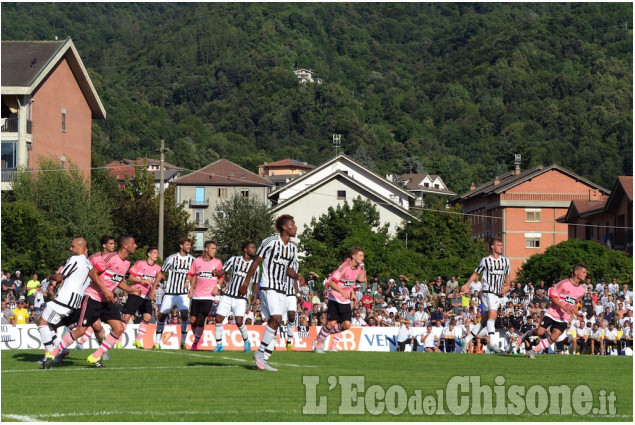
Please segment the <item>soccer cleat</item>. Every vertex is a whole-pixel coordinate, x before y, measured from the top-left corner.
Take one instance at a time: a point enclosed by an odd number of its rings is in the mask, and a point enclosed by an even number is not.
[[[254,360],[258,369],[261,370],[265,370],[266,365],[266,361],[264,360],[263,355],[259,352],[261,351],[256,351],[254,355]]]
[[[77,350],[83,350],[85,349],[83,345],[84,344],[81,344],[77,343],[74,349]]]
[[[194,341],[190,348],[191,351],[198,351],[198,349],[199,341]]]
[[[526,354],[526,357],[530,359],[535,359],[535,352],[531,349],[529,349]]]
[[[69,355],[70,351],[66,348],[58,354],[55,358],[52,363],[54,364],[58,364],[62,362],[65,357]]]
[[[340,351],[336,348],[334,347],[329,350],[328,351],[332,352],[336,352]]]
[[[122,346],[121,342],[117,342],[114,347],[116,349],[121,349],[122,347]]]
[[[42,369],[48,370],[49,368],[50,370],[51,365],[54,360],[54,359],[51,355],[47,353],[44,357],[42,361]]]
[[[318,343],[317,339],[314,339],[312,343],[312,349],[313,351],[316,347]]]
[[[87,358],[87,362],[91,365],[96,368],[102,368],[104,367],[101,360],[103,359],[99,358],[95,358],[92,354]]]
[[[313,351],[318,354],[324,354],[324,350],[322,346],[318,345],[316,345]]]
[[[273,367],[268,364],[268,362],[265,362],[264,365],[265,366],[264,370],[275,372],[279,370],[278,369]]]
[[[153,346],[153,349],[161,349],[161,346],[160,345],[155,343]]]
[[[185,343],[181,343],[180,345],[180,349],[182,350],[186,350],[186,345]]]
[[[488,346],[489,351],[493,353],[498,354],[502,353],[502,350],[497,346],[490,344]]]
[[[513,350],[513,346],[510,344],[509,344],[506,349],[506,353],[509,354],[511,354]]]
[[[101,360],[106,361],[110,360],[109,357],[109,356],[108,352],[104,352],[102,355]]]
[[[213,351],[214,353],[223,352],[224,350],[224,348],[222,344],[218,344]]]
[[[244,344],[244,351],[245,353],[249,353],[251,350],[251,343],[249,341],[245,341]]]
[[[144,347],[141,341],[139,340],[135,340],[132,345],[136,348],[140,349],[144,349]]]
[[[288,351],[293,351],[293,347],[292,342],[288,342],[286,345],[287,352]]]

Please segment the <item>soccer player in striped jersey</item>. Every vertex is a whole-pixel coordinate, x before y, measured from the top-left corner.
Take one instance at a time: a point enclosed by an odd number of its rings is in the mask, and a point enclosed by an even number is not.
[[[194,334],[194,340],[190,350],[198,350],[198,345],[204,330],[205,321],[213,306],[213,297],[219,295],[219,284],[222,284],[223,278],[219,279],[214,272],[222,269],[222,261],[215,257],[217,249],[217,244],[213,241],[205,241],[203,255],[194,260],[188,272],[187,277],[189,284],[188,296],[192,299],[190,314],[191,327]]]
[[[83,344],[89,340],[94,334],[100,345],[105,337],[105,331],[99,318],[92,326],[88,328],[83,336],[76,341],[75,349],[80,350],[84,350]],[[102,247],[102,251],[93,254],[88,258],[92,265],[94,266],[97,261],[103,257],[115,251],[116,246],[114,237],[109,235],[102,235],[100,242]],[[102,360],[108,360],[108,354],[106,353],[102,356]],[[76,327],[77,323],[73,325]]]
[[[222,337],[223,333],[223,321],[230,313],[234,316],[236,324],[240,331],[244,342],[244,352],[247,353],[251,351],[251,345],[246,327],[244,323],[244,318],[247,307],[247,294],[243,296],[239,294],[239,289],[242,285],[256,253],[256,246],[253,242],[249,241],[244,243],[242,247],[243,255],[231,257],[228,261],[224,263],[222,270],[214,272],[216,276],[224,276],[227,272],[231,274],[229,284],[220,299],[216,314],[215,332],[216,344],[215,352],[223,351]],[[259,270],[252,276],[252,282],[259,282]]]
[[[483,275],[481,298],[484,308],[487,313],[483,314],[481,322],[476,324],[464,340],[462,346],[462,352],[467,353],[468,348],[472,339],[481,333],[485,333],[489,334],[489,350],[498,353],[502,352],[499,347],[494,345],[492,338],[495,332],[495,323],[502,296],[511,289],[511,268],[509,259],[503,256],[503,243],[501,237],[492,237],[490,244],[491,255],[482,259],[479,265],[465,284],[461,290],[466,291],[471,283],[478,279],[479,275]]]
[[[287,285],[285,310],[287,311],[287,338],[286,345],[287,351],[293,351],[293,337],[296,324],[297,308],[297,295],[300,291],[297,285],[297,280],[287,276]],[[291,267],[297,274],[299,267],[298,262],[296,261],[292,263]]]
[[[123,332],[125,332],[128,323],[131,317],[138,311],[142,314],[142,320],[139,326],[137,336],[133,342],[133,346],[143,350],[143,339],[150,321],[153,309],[152,304],[155,294],[156,285],[163,277],[160,266],[156,263],[159,256],[158,248],[154,246],[147,248],[146,255],[147,259],[138,261],[130,268],[129,275],[129,280],[132,288],[137,288],[141,291],[139,295],[130,294],[122,312]],[[121,343],[119,340],[114,348],[121,348]]]
[[[535,354],[547,348],[555,342],[559,342],[566,339],[566,330],[570,319],[572,315],[580,315],[578,308],[578,302],[582,300],[586,293],[586,288],[581,284],[586,281],[587,271],[586,266],[577,263],[574,267],[570,278],[562,280],[553,287],[549,289],[549,298],[550,304],[541,321],[537,329],[532,329],[521,336],[522,340],[535,335],[541,337],[545,334],[546,330],[549,329],[550,333],[549,337],[543,339],[531,349],[527,350],[526,356],[534,360]]]
[[[291,266],[297,259],[297,247],[290,239],[297,235],[297,226],[292,216],[284,214],[276,219],[275,226],[279,234],[265,239],[261,244],[239,291],[240,296],[246,295],[248,285],[261,263],[263,267],[260,282],[262,313],[268,320],[260,346],[254,355],[256,366],[261,370],[277,371],[267,362],[276,346],[276,332],[282,321],[286,299],[287,275],[304,285],[304,277],[293,270]],[[253,295],[257,294],[254,282]]]
[[[38,330],[46,353],[41,365],[45,369],[49,369],[56,355],[49,355],[54,349],[57,344],[56,337],[56,329],[63,324],[68,324],[66,320],[71,320],[71,314],[80,306],[85,290],[89,283],[88,274],[93,267],[86,257],[87,246],[85,238],[76,238],[71,242],[70,249],[72,255],[67,261],[62,270],[51,278],[55,281],[65,281],[58,292],[56,298],[48,302],[37,322]]]
[[[324,350],[323,346],[325,341],[329,334],[336,334],[344,331],[350,328],[352,318],[351,299],[354,303],[356,300],[354,288],[357,281],[366,282],[366,273],[363,265],[364,257],[364,253],[362,249],[358,247],[352,247],[349,255],[346,259],[330,276],[328,282],[329,288],[327,317],[328,321],[326,325],[321,328],[314,351],[316,353],[324,354]]]
[[[65,335],[59,345],[49,354],[53,356],[67,347],[84,334],[87,329],[98,319],[107,322],[111,328],[111,332],[106,337],[98,349],[87,358],[88,363],[99,368],[103,367],[101,358],[118,340],[123,330],[119,307],[115,303],[114,289],[118,287],[125,291],[138,296],[140,292],[138,288],[133,289],[125,283],[125,277],[131,263],[126,259],[136,251],[136,244],[133,237],[129,235],[121,235],[118,242],[119,247],[117,251],[109,254],[97,261],[89,273],[91,281],[86,289],[77,320],[78,326],[71,332]]]
[[[162,272],[168,274],[164,289],[165,293],[159,310],[159,314],[157,318],[157,324],[154,349],[159,349],[161,346],[161,340],[166,318],[174,306],[177,306],[180,313],[181,323],[181,349],[185,349],[185,341],[187,336],[190,299],[188,296],[189,284],[187,277],[188,272],[195,258],[190,253],[192,244],[191,239],[182,236],[179,240],[179,252],[168,256],[163,265]]]

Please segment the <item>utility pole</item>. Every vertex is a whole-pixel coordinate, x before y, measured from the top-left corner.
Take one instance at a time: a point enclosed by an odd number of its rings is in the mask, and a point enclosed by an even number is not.
[[[335,156],[337,156],[338,152],[338,148],[340,147],[341,143],[341,135],[339,134],[333,134],[333,145],[335,149]]]
[[[158,241],[158,245],[159,257],[163,260],[164,234],[164,153],[169,150],[165,148],[164,144],[164,140],[162,138],[161,142],[161,146],[158,150],[160,154],[160,172],[159,195],[159,218]]]

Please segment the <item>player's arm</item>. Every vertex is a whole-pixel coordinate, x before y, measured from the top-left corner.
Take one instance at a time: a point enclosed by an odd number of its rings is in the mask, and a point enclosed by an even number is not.
[[[511,274],[507,274],[505,278],[505,282],[503,287],[501,290],[501,294],[504,294],[510,291],[512,286],[511,281]]]
[[[188,293],[188,297],[192,299],[197,283],[197,276],[196,274],[190,275],[188,272],[188,275],[186,279],[186,286]]]
[[[122,280],[118,285],[118,287],[124,291],[129,293],[130,294],[139,296],[141,292],[142,291],[138,288],[133,288],[127,284],[125,280]]]
[[[329,278],[328,286],[333,290],[341,294],[343,298],[346,295],[343,290],[340,289],[339,286],[336,281],[332,278],[330,280]]]
[[[288,267],[287,270],[287,276],[291,277],[291,278],[300,282],[300,284],[304,286],[305,285],[305,281],[304,277],[300,274],[298,273],[290,267]]]
[[[156,293],[156,288],[159,282],[163,279],[163,275],[161,271],[159,271],[153,282],[152,286],[148,293],[148,298],[153,301],[155,297]]]
[[[479,275],[477,272],[474,272],[462,287],[461,290],[462,291],[467,291],[469,294],[469,285],[477,279],[478,279]]]
[[[218,280],[218,282],[216,286],[212,291],[212,296],[216,296],[222,294],[220,293],[225,292],[220,289],[223,287],[224,281],[224,276],[221,276]]]
[[[104,295],[107,300],[114,303],[116,301],[114,296],[112,292],[104,285],[99,276],[99,271],[97,267],[93,267],[89,272],[89,276],[91,279],[97,286]]]
[[[239,295],[243,296],[247,294],[249,283],[252,279],[256,271],[263,260],[263,258],[257,255],[254,258],[252,263],[248,271],[244,281],[240,287],[238,291]],[[254,280],[252,287],[252,292],[255,297],[256,291],[255,292],[257,282]]]

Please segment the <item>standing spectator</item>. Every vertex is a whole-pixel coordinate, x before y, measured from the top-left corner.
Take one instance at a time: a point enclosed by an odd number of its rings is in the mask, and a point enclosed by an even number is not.
[[[375,275],[369,285],[369,286],[372,290],[372,292],[373,294],[377,292],[378,288],[380,287],[379,283],[379,279],[377,275]]]
[[[411,322],[406,319],[401,319],[401,324],[398,333],[397,339],[398,347],[397,351],[401,351],[401,352],[405,351],[405,346],[409,343],[416,344],[414,336],[413,331],[410,326]],[[414,347],[412,351],[417,351]]]
[[[385,289],[385,293],[386,301],[389,303],[394,301],[396,297],[398,290],[396,286],[395,281],[394,279],[390,278]]]
[[[459,283],[456,279],[456,276],[452,276],[451,279],[446,282],[445,293],[452,293],[454,290],[459,288]]]
[[[8,324],[15,324],[15,315],[11,309],[7,307],[7,302],[3,300],[1,302],[2,317],[1,322],[3,325]]]
[[[617,282],[617,278],[613,277],[615,278],[612,278],[612,282],[608,285],[608,288],[609,292],[613,294],[615,298],[616,296],[617,298],[619,291],[619,285]]]
[[[6,273],[6,277],[2,282],[2,286],[1,295],[3,299],[8,295],[11,294],[15,296],[16,290],[16,286],[14,280],[11,275],[11,271]]]
[[[416,327],[423,326],[429,321],[429,315],[425,310],[425,304],[420,302],[418,311],[415,312],[414,316],[414,320],[415,320],[414,324]]]
[[[532,297],[533,297],[535,290],[534,286],[532,281],[528,281],[527,284],[524,285],[523,290],[524,294],[528,295],[530,299]]]
[[[38,276],[35,272],[35,274],[33,274],[32,279],[27,282],[26,285],[26,299],[29,304],[34,304],[34,296],[36,292],[38,287],[41,285],[39,279],[38,281]]]
[[[423,281],[420,286],[420,294],[427,300],[429,300],[431,297],[430,289],[429,289],[427,280],[423,280]]]
[[[15,272],[15,276],[14,281],[16,287],[15,292],[16,297],[18,297],[18,298],[24,294],[24,284],[23,279],[21,275],[21,272],[19,270]]]
[[[42,286],[38,286],[36,290],[36,292],[33,297],[33,305],[36,310],[41,310],[44,303],[44,295]]]
[[[13,313],[15,317],[14,325],[19,324],[27,324],[29,321],[29,311],[25,307],[25,299],[23,296],[18,299],[17,308],[13,309]]]

